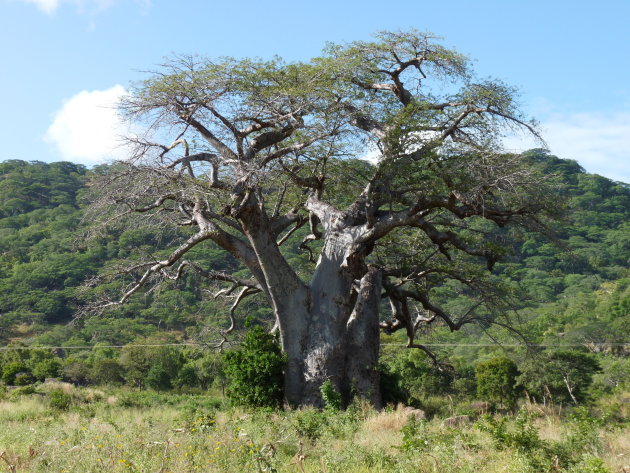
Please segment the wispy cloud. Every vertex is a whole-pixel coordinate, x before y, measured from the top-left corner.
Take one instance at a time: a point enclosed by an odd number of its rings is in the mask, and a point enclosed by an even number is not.
[[[36,5],[39,9],[45,13],[50,14],[54,12],[59,6],[60,0],[21,0],[22,2]]]
[[[630,183],[630,112],[589,112],[568,115],[554,114],[541,123],[542,134],[551,152],[560,158],[573,159],[579,162],[588,172],[600,174],[615,180]],[[530,139],[521,137],[509,137],[504,142],[507,149],[522,150],[540,146]]]
[[[122,121],[117,109],[117,105],[121,98],[127,93],[124,87],[119,84],[109,89],[90,91],[82,91],[65,101],[61,109],[57,111],[52,122],[45,135],[45,140],[53,144],[65,160],[91,164],[103,162],[109,159],[119,159],[125,157],[125,151],[121,137],[130,134],[129,127]]]
[[[24,3],[33,4],[41,11],[47,14],[52,14],[58,10],[61,6],[66,4],[75,6],[79,13],[86,13],[94,14],[109,8],[115,4],[120,2],[120,0],[17,0]],[[152,3],[151,0],[134,0],[134,2],[140,6],[142,12],[145,12],[150,8]]]

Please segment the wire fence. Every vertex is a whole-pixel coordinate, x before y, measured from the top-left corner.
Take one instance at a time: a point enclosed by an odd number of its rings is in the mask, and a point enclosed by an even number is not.
[[[461,343],[423,343],[422,345],[429,348],[476,347],[494,347],[517,348],[537,347],[542,348],[583,347],[596,347],[600,348],[611,347],[630,347],[630,342],[622,342],[618,343],[606,342],[585,342],[583,343],[550,344],[502,343],[477,343],[473,344]],[[0,347],[0,351],[41,350],[71,350],[120,349],[128,347],[145,347],[149,348],[162,347],[186,347],[211,348],[211,345],[197,342],[185,342],[181,343],[146,344],[108,345],[63,346],[4,346]],[[406,343],[401,342],[397,343],[388,342],[379,344],[382,346],[393,346],[406,347]]]

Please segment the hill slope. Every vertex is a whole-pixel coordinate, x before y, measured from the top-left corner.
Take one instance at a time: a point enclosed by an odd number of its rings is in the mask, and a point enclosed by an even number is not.
[[[126,344],[137,338],[166,331],[179,338],[199,335],[204,327],[226,325],[224,302],[206,296],[200,282],[191,277],[165,287],[158,293],[137,295],[125,306],[100,317],[86,318],[70,327],[69,323],[82,299],[94,296],[100,289],[79,290],[83,281],[106,267],[113,268],[121,261],[133,260],[139,253],[159,255],[168,248],[169,237],[150,228],[114,228],[104,235],[85,241],[82,237],[85,231],[83,197],[90,192],[86,185],[92,172],[76,164],[8,161],[0,164],[0,340],[4,343],[17,339],[30,343],[61,345],[66,344]],[[508,258],[496,267],[497,274],[516,288],[525,302],[520,327],[534,341],[557,340],[558,334],[564,334],[563,340],[580,342],[597,341],[621,342],[630,340],[629,332],[630,186],[584,172],[576,162],[558,158],[538,149],[524,155],[546,172],[561,175],[568,201],[567,212],[562,221],[553,223],[554,242],[539,234],[512,230],[507,240],[512,242]],[[210,268],[238,269],[219,250],[209,245],[199,250]],[[255,318],[266,319],[271,313],[259,300],[254,299],[241,309]],[[293,262],[306,268],[306,258],[297,250],[297,241],[287,249]],[[479,330],[471,329],[455,336],[454,340],[479,339]],[[104,286],[121,286],[122,282],[112,281]],[[443,340],[444,334],[437,332],[433,340]]]

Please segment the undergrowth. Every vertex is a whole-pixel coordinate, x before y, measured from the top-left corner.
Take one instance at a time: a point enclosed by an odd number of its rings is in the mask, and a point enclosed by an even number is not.
[[[343,411],[332,407],[322,410],[241,409],[212,396],[186,396],[118,390],[97,391],[64,384],[53,386],[38,385],[31,393],[5,392],[0,403],[0,452],[0,471],[25,472],[259,472],[323,472],[378,472],[517,473],[622,473],[630,470],[628,451],[630,432],[627,417],[600,415],[585,408],[576,409],[561,416],[521,409],[516,416],[504,415],[484,416],[471,423],[455,427],[445,427],[444,418],[436,417],[429,421],[418,419],[402,407],[391,407],[377,413],[363,402],[355,402]]]

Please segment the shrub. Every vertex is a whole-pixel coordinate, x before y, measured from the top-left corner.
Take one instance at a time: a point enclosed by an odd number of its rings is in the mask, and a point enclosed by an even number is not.
[[[88,377],[90,372],[89,368],[86,364],[81,361],[72,361],[66,364],[63,369],[63,380],[77,385],[83,385],[87,384]]]
[[[326,413],[313,408],[307,408],[296,411],[293,419],[295,428],[298,435],[311,441],[314,441],[321,437],[328,424],[328,417]]]
[[[610,394],[616,392],[622,392],[625,390],[630,390],[630,358],[604,357],[599,359],[602,371],[593,376],[592,388],[598,393],[605,394]]]
[[[127,383],[136,387],[142,387],[147,386],[159,390],[171,389],[185,360],[181,352],[173,347],[148,347],[137,345],[129,344],[122,349],[120,363],[124,369]],[[155,340],[147,339],[146,342],[151,343],[162,343],[166,340]]]
[[[41,361],[35,364],[32,371],[35,378],[42,381],[46,378],[57,378],[61,376],[62,370],[62,365],[59,359],[55,358],[49,358]]]
[[[179,387],[195,387],[199,385],[199,381],[196,370],[194,365],[187,363],[180,370],[177,378],[175,384]]]
[[[15,375],[14,381],[14,385],[19,386],[27,386],[31,384],[35,381],[31,373],[29,372],[20,372]]]
[[[5,384],[10,385],[16,384],[16,379],[17,379],[24,383],[19,385],[30,384],[30,382],[23,382],[29,380],[31,376],[30,371],[24,363],[20,361],[15,361],[6,364],[3,368],[2,375],[2,380]],[[21,374],[23,376],[17,376]]]
[[[463,398],[474,398],[476,393],[477,385],[474,368],[471,366],[461,366],[456,368],[454,375],[455,375],[452,385],[453,393]]]
[[[171,376],[167,369],[161,364],[158,364],[151,366],[145,378],[145,385],[156,390],[167,390],[172,388]]]
[[[17,398],[21,396],[29,395],[34,394],[37,392],[34,386],[32,385],[25,385],[11,391],[10,393],[10,397],[13,398]]]
[[[330,380],[327,380],[321,385],[320,390],[324,404],[326,408],[332,411],[337,411],[341,410],[342,406],[342,398],[340,393],[336,389]]]
[[[476,367],[477,389],[477,394],[484,400],[491,402],[500,402],[504,407],[511,408],[515,406],[517,398],[516,379],[518,372],[516,365],[513,361],[505,357],[498,357],[479,363]]]
[[[427,358],[427,356],[418,350],[404,350],[396,353],[394,357],[386,362],[382,363],[380,367],[383,402],[387,404],[395,404],[400,402],[417,407],[420,407],[425,398],[435,395],[442,395],[451,392],[453,377],[453,370],[441,370]]]
[[[148,387],[158,390],[166,390],[171,389],[184,363],[184,358],[180,351],[172,347],[162,347],[153,353],[153,357],[150,361],[150,367],[144,381]]]
[[[254,326],[248,331],[242,344],[238,349],[227,352],[224,359],[225,371],[228,381],[227,396],[233,403],[255,407],[277,407],[281,404],[283,397],[283,368],[285,364],[285,357],[282,353],[277,338],[259,326]]]
[[[398,448],[405,452],[416,452],[429,451],[436,448],[448,451],[452,451],[456,444],[463,446],[470,449],[477,448],[476,444],[470,436],[459,429],[443,429],[433,432],[428,428],[429,424],[424,420],[419,420],[413,415],[408,418],[406,423],[401,430],[403,436],[402,443]]]
[[[51,391],[49,395],[50,396],[49,403],[51,408],[62,410],[66,410],[70,407],[71,401],[71,397],[60,389],[56,389]]]
[[[495,446],[498,450],[513,449],[527,461],[533,471],[550,471],[555,456],[553,449],[540,438],[538,432],[533,423],[533,419],[531,414],[525,411],[521,411],[516,418],[514,428],[510,429],[508,425],[508,418],[497,419],[487,415],[484,419],[484,423],[478,423],[477,426],[480,430],[487,432],[493,439]]]
[[[124,380],[124,370],[120,363],[116,360],[107,358],[99,359],[94,362],[89,378],[92,383],[97,384],[121,384]]]
[[[199,386],[204,389],[208,389],[212,385],[225,387],[225,375],[223,367],[223,357],[221,354],[214,352],[207,352],[193,362]]]
[[[538,431],[533,422],[533,415],[524,410],[520,411],[514,419],[513,425],[509,425],[509,418],[503,418],[497,419],[487,415],[483,422],[477,423],[477,427],[491,436],[497,449],[502,450],[508,448],[513,449],[529,464],[531,471],[539,472],[554,471],[569,471],[573,473],[609,473],[597,455],[601,453],[601,444],[599,438],[598,429],[605,420],[593,418],[585,408],[576,408],[572,415],[571,432],[560,441],[546,441],[540,438]]]
[[[149,369],[149,365],[146,348],[129,344],[122,349],[120,357],[120,362],[124,369],[125,373],[125,379],[128,384],[135,387],[143,387],[146,376]]]

